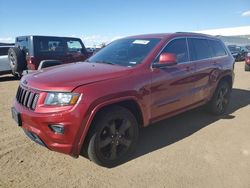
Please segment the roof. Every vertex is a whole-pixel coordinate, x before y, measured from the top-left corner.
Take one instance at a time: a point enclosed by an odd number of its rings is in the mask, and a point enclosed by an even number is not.
[[[164,33],[148,34],[138,35],[126,37],[129,38],[161,38],[176,37],[180,36],[181,37],[188,36],[192,37],[190,36],[198,36],[209,37],[213,37],[213,36],[201,33],[187,32],[177,32],[173,33]]]
[[[78,37],[74,37],[62,36],[53,36],[39,35],[27,35],[23,36],[18,36],[15,38],[28,37],[50,37],[61,38],[65,38],[76,39],[80,39]]]

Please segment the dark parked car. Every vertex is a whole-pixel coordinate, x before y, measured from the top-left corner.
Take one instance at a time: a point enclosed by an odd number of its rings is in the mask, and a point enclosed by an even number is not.
[[[246,47],[242,46],[230,45],[228,47],[230,51],[235,59],[235,61],[244,61],[246,56],[249,51]]]
[[[233,69],[234,65],[234,59],[221,40],[211,36],[191,33],[174,33],[172,34],[155,34],[127,37],[113,42],[88,59],[88,61],[65,65],[30,74],[22,78],[13,104],[12,113],[13,118],[32,140],[52,150],[78,157],[81,152],[85,153],[90,159],[100,165],[111,167],[121,163],[135,148],[139,133],[139,128],[144,127],[161,120],[200,106],[205,105],[207,110],[216,115],[224,114],[229,104],[231,91],[233,85],[234,75]]]
[[[59,60],[63,63],[70,63],[74,62],[83,61],[89,57],[84,45],[80,38],[64,37],[42,36],[22,36],[20,37],[16,37],[15,46],[14,48],[10,48],[8,54],[10,66],[12,71],[13,75],[20,76],[24,70],[28,69],[29,70],[36,70],[39,66],[40,62],[44,60]]]
[[[245,71],[250,71],[250,53],[248,53],[245,59]]]

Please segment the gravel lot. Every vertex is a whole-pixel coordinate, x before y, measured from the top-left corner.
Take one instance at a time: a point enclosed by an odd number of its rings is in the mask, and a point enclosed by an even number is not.
[[[238,188],[250,188],[250,72],[245,72],[243,62],[237,62],[235,69],[236,76],[235,81],[230,108],[227,115],[220,117],[216,117],[209,115],[200,109],[196,109],[166,120],[142,130],[136,153],[125,163],[115,168],[109,169],[98,166],[83,157],[77,159],[58,153],[50,151],[28,139],[23,132],[14,122],[11,118],[10,111],[11,104],[15,94],[19,82],[12,79],[10,75],[0,77],[0,173],[0,187],[186,187],[209,188],[213,187]]]

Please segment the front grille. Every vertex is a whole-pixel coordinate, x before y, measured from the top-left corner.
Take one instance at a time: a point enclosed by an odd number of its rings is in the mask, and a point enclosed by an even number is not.
[[[18,103],[32,110],[36,110],[35,109],[39,96],[39,94],[29,90],[25,89],[20,86],[19,86],[16,96],[16,101],[17,99]]]

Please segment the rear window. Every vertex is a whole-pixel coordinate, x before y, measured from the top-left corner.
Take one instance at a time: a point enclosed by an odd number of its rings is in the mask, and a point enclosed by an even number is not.
[[[35,46],[35,50],[36,54],[42,55],[43,54],[63,54],[65,50],[64,48],[63,40],[61,38],[51,37],[38,37],[34,39]]]
[[[227,55],[227,54],[224,47],[223,46],[221,42],[214,40],[209,40],[209,44],[213,50],[214,56],[217,57],[223,56]]]
[[[188,41],[190,52],[190,54],[191,60],[195,61],[196,60],[201,60],[205,59],[213,57],[212,56],[212,51],[209,45],[207,40],[205,39],[193,38],[189,38]]]
[[[8,53],[9,47],[0,47],[0,56],[8,55]]]

